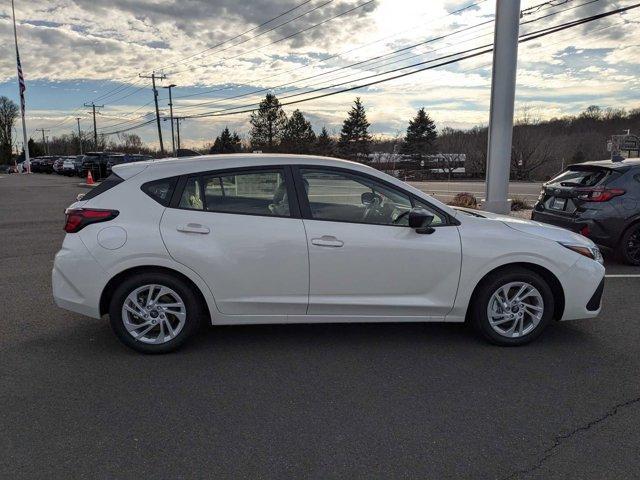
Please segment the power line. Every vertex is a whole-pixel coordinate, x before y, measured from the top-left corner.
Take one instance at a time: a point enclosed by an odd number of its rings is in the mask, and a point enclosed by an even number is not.
[[[250,92],[220,99],[190,105],[185,108],[193,108],[198,106],[209,105],[221,101],[249,96],[254,94],[276,89],[293,84],[323,76],[370,62],[379,59],[395,55],[402,52],[408,51],[414,48],[441,40],[449,37],[493,22],[493,20],[488,20],[447,34],[436,37],[407,46],[401,48],[388,53],[379,55],[371,58],[360,61],[325,72],[309,76],[304,78],[270,87],[261,88]]]
[[[288,73],[320,64],[341,56],[381,42],[382,41],[396,36],[402,33],[406,33],[407,29],[403,29],[402,31],[380,38],[372,42],[369,42],[350,49],[344,50],[309,64],[303,65],[278,73],[264,77],[261,77],[261,80],[265,80],[278,77]],[[463,7],[462,7],[434,20],[435,21],[443,19],[453,15],[455,15],[486,2],[488,0],[480,0]],[[230,86],[206,91],[189,94],[180,95],[175,97],[176,99],[204,95],[208,93],[212,93],[228,89],[234,87]],[[422,23],[418,26],[425,27]]]
[[[201,51],[190,55],[179,61],[163,65],[163,66],[158,69],[163,69],[173,65],[182,64],[186,61],[201,54],[216,48],[241,37],[266,25],[311,2],[313,0],[307,0],[294,7],[264,22],[233,37]],[[331,0],[309,11],[275,27],[274,27],[233,46],[236,46],[251,40],[257,37],[265,34],[304,16],[333,1]]]
[[[326,73],[327,74],[362,64],[381,57],[397,54],[399,52],[408,51],[416,46],[426,44],[436,40],[492,22],[493,20],[470,26],[447,35],[414,44],[386,54],[353,64],[338,68]],[[322,76],[325,74],[317,74],[306,78],[284,84],[274,87],[261,89],[231,97],[224,98],[189,106],[182,109],[196,108],[198,106],[215,104],[227,100],[253,95],[253,94],[276,89],[281,87]],[[364,80],[389,73],[390,72],[383,72],[352,80],[332,85],[293,95],[285,96],[280,99],[284,99],[301,95],[307,93],[312,93],[326,89],[342,86],[352,82]],[[392,72],[437,61],[457,55],[468,53],[476,49],[489,46],[492,44],[488,44],[454,54],[442,56],[434,59],[389,71]],[[553,12],[538,18],[521,23],[522,26],[528,24],[592,3],[600,0],[591,0],[587,2],[558,12]],[[430,51],[407,58],[386,63],[377,67],[390,65],[424,55],[428,53],[432,53],[440,49]],[[243,107],[238,105],[218,110],[216,111],[219,112],[232,110]],[[296,87],[286,90],[283,94],[310,87]],[[331,81],[337,80],[341,78],[349,77],[358,74],[354,73],[331,79]],[[486,36],[486,34],[477,36],[468,40],[469,41]],[[324,83],[324,81],[309,85],[312,86]]]
[[[149,120],[151,121],[144,122],[129,128],[117,131],[101,134],[106,135],[118,134],[133,130],[139,128],[141,128],[153,122],[155,120]],[[463,73],[467,73],[481,68],[485,68],[491,66],[491,62],[488,62],[481,65],[470,68],[462,71]],[[590,31],[590,34],[605,30],[618,26],[618,24],[613,24],[594,30]],[[179,122],[188,119],[193,119],[199,117],[174,117],[174,118],[178,124],[178,143],[179,141]],[[228,115],[239,113],[246,113],[244,112],[234,112]],[[575,35],[569,38],[570,39],[578,38]],[[169,119],[165,117],[163,120],[166,121]],[[544,29],[539,31],[549,30],[548,29]],[[548,49],[542,49],[543,52]],[[533,32],[530,34],[534,34],[537,32]],[[295,102],[291,102],[286,105],[293,103]],[[555,28],[554,26],[549,28]],[[549,33],[555,33],[554,31]],[[341,91],[336,93],[342,93]],[[300,103],[299,101],[294,103]],[[180,148],[178,144],[178,148]]]
[[[229,97],[225,97],[182,107],[182,111],[215,104],[228,100],[237,99],[280,88],[327,75],[387,57],[391,58],[407,54],[414,48],[435,42],[443,39],[493,22],[493,20],[489,20],[477,24],[460,29],[450,33],[429,39],[403,47],[394,51],[357,62],[328,71],[278,85],[259,89]],[[590,0],[588,2],[556,12],[551,13],[533,20],[522,22],[521,26],[583,6],[596,2],[601,0]],[[408,57],[402,60],[398,60],[380,65],[378,67],[390,65],[431,53],[446,47],[442,47],[430,51]],[[295,87],[286,91],[285,93],[301,89],[306,87]],[[480,35],[467,40],[462,43],[486,36],[487,35]],[[342,77],[332,78],[335,80],[357,74],[353,73]],[[549,2],[545,2],[542,6],[546,5]],[[373,71],[371,69],[364,71]],[[311,85],[319,85],[317,83]]]
[[[490,47],[436,64],[425,67],[409,72],[402,73],[391,77],[362,84],[346,88],[340,90],[293,101],[280,103],[281,106],[296,104],[327,97],[350,91],[356,90],[379,84],[443,66],[455,63],[489,53],[493,51],[492,44]],[[570,22],[568,22],[529,33],[523,38],[519,38],[519,43],[523,43],[561,31],[594,21],[616,14],[640,7],[640,2],[630,6],[599,14]],[[215,112],[198,114],[189,116],[185,116],[185,118],[200,118],[216,116],[225,116],[252,112],[256,110],[256,107],[233,112]],[[427,62],[420,62],[416,64],[388,71],[378,75],[385,75],[433,62],[431,61]],[[451,54],[442,58],[450,57],[457,54]],[[235,108],[245,108],[242,105]],[[476,50],[485,46],[472,49]],[[459,55],[464,52],[458,52]]]
[[[361,4],[326,19],[316,24],[283,37],[266,44],[240,53],[229,57],[222,58],[221,61],[212,65],[207,65],[210,67],[219,65],[229,60],[237,58],[263,49],[270,46],[292,38],[296,36],[318,27],[335,19],[341,17],[375,2],[377,0],[367,0]],[[190,70],[192,69],[187,67],[187,69],[169,72],[173,75]],[[320,5],[323,6],[327,3]]]
[[[306,0],[296,6],[266,21],[255,27],[222,42],[210,48],[215,48],[228,42],[236,39],[269,23],[280,18],[312,1],[313,0]],[[93,102],[106,99],[106,98],[117,93],[122,93],[128,89],[140,83],[141,79],[139,79],[131,84],[120,85],[113,88],[93,99]],[[76,112],[82,109],[82,106],[79,106],[60,122],[52,127],[50,128],[56,128],[62,125],[72,118]],[[122,81],[126,80],[130,78],[136,78],[134,77],[122,77]],[[190,58],[203,52],[199,52],[186,58]],[[127,95],[118,99],[120,100],[129,96]],[[106,80],[100,87],[106,83]]]

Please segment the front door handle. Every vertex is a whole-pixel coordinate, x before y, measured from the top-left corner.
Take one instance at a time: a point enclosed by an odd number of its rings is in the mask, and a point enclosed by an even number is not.
[[[323,237],[317,238],[312,239],[311,242],[313,245],[320,246],[338,248],[336,247],[341,247],[344,245],[344,241],[339,240],[334,236],[324,235]]]
[[[209,234],[210,230],[209,228],[200,224],[194,223],[190,223],[185,226],[181,225],[176,228],[178,232],[190,233],[205,234]]]

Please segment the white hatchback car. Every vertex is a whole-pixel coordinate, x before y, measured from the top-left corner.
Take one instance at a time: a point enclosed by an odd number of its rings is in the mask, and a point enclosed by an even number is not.
[[[604,284],[604,269],[600,252],[590,240],[567,230],[513,218],[452,209],[415,188],[367,166],[332,158],[272,154],[246,155],[240,154],[129,163],[113,167],[113,174],[66,211],[66,236],[53,267],[53,293],[58,306],[95,318],[108,314],[115,333],[125,344],[141,352],[169,352],[183,343],[203,320],[215,324],[350,322],[471,322],[485,338],[499,345],[518,345],[531,341],[553,320],[567,320],[597,316]]]

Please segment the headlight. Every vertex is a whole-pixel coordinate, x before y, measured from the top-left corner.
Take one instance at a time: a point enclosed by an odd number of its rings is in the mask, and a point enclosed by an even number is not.
[[[603,265],[604,261],[602,254],[597,246],[589,247],[584,246],[580,245],[573,245],[573,244],[558,242],[563,246],[575,252],[593,260],[598,262]]]

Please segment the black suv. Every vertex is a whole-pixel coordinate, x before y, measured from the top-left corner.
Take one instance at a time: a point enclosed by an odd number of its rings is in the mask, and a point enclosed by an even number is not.
[[[109,159],[110,158],[118,154],[102,152],[89,152],[84,155],[80,169],[80,174],[82,177],[86,177],[89,170],[92,172],[92,176],[95,181],[108,176],[107,164]]]
[[[614,162],[610,160],[589,162],[573,165],[544,185],[532,214],[533,220],[557,225],[582,234],[591,239],[597,244],[617,252],[624,261],[633,265],[640,265],[640,158]]]

